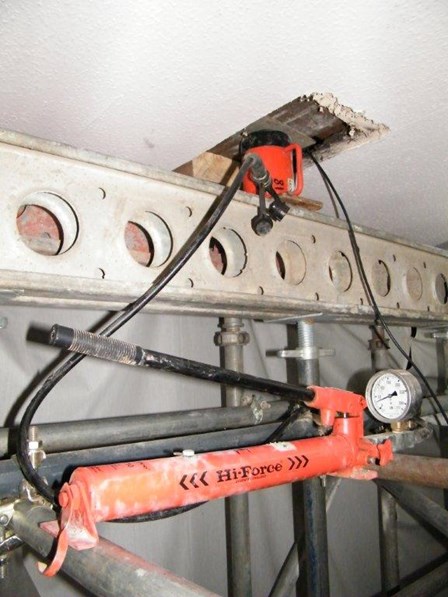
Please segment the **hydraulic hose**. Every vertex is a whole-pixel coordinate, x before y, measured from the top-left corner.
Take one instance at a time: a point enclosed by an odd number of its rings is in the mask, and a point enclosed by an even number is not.
[[[197,228],[165,268],[156,278],[146,292],[117,315],[100,331],[99,335],[109,337],[122,327],[155,297],[172,279],[192,256],[208,236],[228,206],[241,185],[244,176],[249,169],[254,169],[258,176],[262,175],[265,168],[260,158],[252,153],[244,157],[242,165],[237,175],[232,183],[215,202],[210,208]],[[29,428],[36,412],[43,401],[50,392],[86,355],[76,354],[68,358],[44,380],[27,407],[19,425],[17,459],[25,479],[44,497],[51,502],[55,503],[55,491],[47,485],[45,481],[33,467],[28,451],[28,442]]]
[[[109,521],[115,523],[132,523],[151,522],[173,517],[183,513],[185,513],[203,505],[208,502],[200,502],[198,503],[189,505],[156,512],[151,512],[133,516],[132,517],[128,517],[116,519]]]

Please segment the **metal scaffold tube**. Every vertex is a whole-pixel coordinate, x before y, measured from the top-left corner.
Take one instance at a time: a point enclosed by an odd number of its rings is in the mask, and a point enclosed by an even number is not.
[[[300,565],[304,555],[303,552],[305,536],[304,532],[296,539],[291,547],[271,590],[268,597],[285,597],[290,595],[296,582],[299,577],[300,571]],[[328,513],[336,491],[341,481],[339,478],[329,476],[326,480],[325,494],[326,500],[326,510]]]
[[[152,597],[171,597],[179,595],[187,597],[218,597],[217,595],[154,564],[149,563],[137,556],[106,540],[101,539],[98,546],[89,550],[79,551],[69,548],[62,567],[63,571],[93,594],[102,597],[123,597],[123,595]],[[21,502],[16,505],[12,520],[13,531],[42,558],[47,558],[53,549],[53,538],[38,526],[40,522],[52,519],[55,514],[48,508],[33,505],[28,502]]]
[[[250,597],[252,592],[250,543],[249,498],[248,494],[241,494],[226,499],[226,521],[228,560],[228,580],[229,596],[234,597]],[[243,354],[243,347],[249,340],[248,334],[242,331],[243,324],[241,318],[228,317],[221,320],[220,325],[221,331],[215,335],[215,341],[221,348],[221,360],[224,367],[241,373],[244,367]],[[240,407],[243,395],[242,389],[234,386],[225,386],[223,393],[225,407]]]
[[[439,595],[442,595],[441,591],[445,590],[448,584],[448,563],[444,563],[436,568],[431,572],[421,578],[420,578],[397,593],[394,593],[395,597],[427,597]]]
[[[400,587],[399,553],[398,548],[398,534],[397,505],[393,496],[381,486],[378,486],[379,543],[380,551],[381,580],[382,592],[386,595]],[[388,358],[389,342],[385,334],[384,328],[378,324],[371,327],[371,339],[369,343],[369,347],[371,354],[372,369],[374,373],[388,368]]]
[[[395,498],[389,492],[378,486],[378,499],[379,513],[380,531],[379,535],[382,591],[385,595],[398,588],[400,584],[399,564],[398,541],[397,511]]]
[[[253,398],[250,406],[239,407],[198,409],[130,416],[44,424],[39,425],[39,436],[47,453],[142,441],[172,436],[234,428],[270,423],[279,419],[287,413],[289,406],[288,401],[276,400],[266,400],[265,396]],[[14,451],[17,431],[15,428],[1,428],[0,433],[0,458]]]
[[[112,449],[108,446],[53,454],[49,454],[39,467],[39,471],[47,479],[50,484],[60,483],[64,474],[79,466],[86,466],[163,457],[172,455],[180,450],[187,449],[193,450],[197,453],[251,446],[265,443],[278,427],[278,422],[270,424],[204,433],[172,437],[143,442],[117,445]],[[23,477],[15,459],[0,461],[0,498],[17,496],[20,483]],[[320,435],[320,429],[314,425],[312,419],[309,415],[305,415],[289,427],[285,435],[285,439],[298,439]]]
[[[283,597],[289,594],[295,583],[297,595],[307,594],[313,597],[323,597],[329,595],[328,547],[326,513],[326,490],[320,478],[312,478],[292,485],[294,536],[295,540],[279,573],[270,593],[271,597]],[[297,342],[296,348],[277,351],[279,357],[294,360],[296,367],[288,368],[288,380],[307,386],[319,385],[319,356],[332,356],[334,351],[316,347],[313,321],[298,318],[296,329],[288,328],[288,343]],[[333,484],[332,493],[337,486]],[[304,552],[306,557],[302,557]]]
[[[444,489],[448,489],[448,459],[400,454],[395,453],[393,460],[385,466],[381,467],[374,465],[369,465],[365,467],[376,472],[378,479],[394,481],[424,486]]]
[[[405,487],[400,484],[387,481],[380,481],[376,480],[377,485],[387,490],[397,501],[400,506],[407,510],[411,514],[420,518],[436,529],[447,538],[448,536],[448,512],[442,507],[434,501],[415,490]]]
[[[320,478],[316,477],[303,481],[303,503],[305,538],[306,560],[306,581],[309,597],[327,597],[330,591],[329,582],[328,547],[325,488]],[[320,381],[319,360],[319,350],[316,346],[314,328],[314,323],[310,321],[299,320],[297,324],[298,349],[302,351],[302,356],[297,360],[298,376],[298,382],[307,386],[318,385]],[[299,593],[304,591],[304,575],[299,575]]]

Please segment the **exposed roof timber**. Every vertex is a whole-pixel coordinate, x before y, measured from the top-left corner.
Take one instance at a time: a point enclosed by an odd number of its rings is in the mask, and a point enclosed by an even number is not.
[[[233,159],[238,159],[241,136],[249,132],[263,128],[274,128],[288,133],[292,142],[298,143],[304,148],[314,146],[317,157],[328,159],[342,152],[359,146],[368,142],[381,139],[389,130],[387,126],[367,118],[361,113],[339,103],[338,99],[332,93],[313,93],[306,96],[301,96],[270,113],[266,116],[248,125],[243,129],[235,133],[209,150],[210,152]],[[304,167],[311,165],[311,159],[304,157]]]

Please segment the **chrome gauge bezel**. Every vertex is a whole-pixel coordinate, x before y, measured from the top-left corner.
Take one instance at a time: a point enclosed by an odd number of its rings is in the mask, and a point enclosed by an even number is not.
[[[413,374],[408,371],[399,369],[391,369],[377,372],[369,381],[367,385],[365,395],[369,411],[374,418],[384,423],[392,423],[411,419],[419,412],[423,393],[421,386],[418,380]],[[399,412],[395,415],[387,414],[387,408],[381,409],[380,401],[389,400],[389,405],[394,398],[399,402],[398,406]],[[381,394],[389,390],[391,384],[396,388],[397,396],[381,396]],[[394,377],[398,380],[395,383],[389,379]]]

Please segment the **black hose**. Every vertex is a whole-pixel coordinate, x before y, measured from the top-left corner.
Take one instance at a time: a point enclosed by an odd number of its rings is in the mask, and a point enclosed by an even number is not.
[[[128,517],[112,520],[106,522],[123,523],[135,523],[148,522],[166,519],[192,510],[208,502],[200,502],[197,503],[181,507],[155,512],[146,513]]]
[[[297,402],[301,400],[309,401],[313,399],[314,391],[302,385],[294,385],[255,376],[248,374],[151,350],[126,342],[115,339],[107,338],[82,330],[76,330],[64,326],[54,325],[50,337],[50,343],[55,346],[86,355],[113,361],[129,365],[163,370],[207,381],[244,388],[248,390],[267,393]]]
[[[157,277],[145,293],[127,307],[98,333],[103,336],[110,336],[123,326],[154,298],[173,278],[191,257],[210,233],[228,206],[242,183],[243,177],[250,168],[256,167],[257,172],[261,169],[262,163],[259,157],[254,154],[248,154],[244,159],[241,167],[233,182],[210,208],[197,228],[187,240],[183,246],[166,267]],[[51,502],[55,503],[55,493],[33,467],[28,452],[28,443],[29,428],[36,412],[47,395],[85,356],[77,353],[66,360],[52,373],[45,379],[27,407],[19,425],[17,459],[22,472],[26,480],[43,496]]]
[[[430,385],[426,377],[412,358],[411,354],[408,355],[394,335],[388,325],[377,303],[366,274],[363,262],[361,256],[361,252],[357,241],[352,223],[346,208],[343,202],[331,180],[312,152],[309,150],[308,154],[316,166],[323,180],[332,190],[343,213],[347,223],[349,237],[361,281],[365,290],[375,318],[375,324],[380,323],[397,349],[407,361],[408,365],[413,368],[422,381],[430,395],[436,404],[447,425],[448,425],[448,416],[444,410],[436,394]]]

